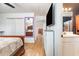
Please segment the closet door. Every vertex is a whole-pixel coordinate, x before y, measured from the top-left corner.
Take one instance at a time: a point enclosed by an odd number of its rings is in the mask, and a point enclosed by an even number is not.
[[[25,30],[24,23],[24,19],[15,19],[15,35],[24,36],[25,34]]]
[[[5,19],[5,27],[4,25],[5,30],[4,28],[5,31],[4,35],[10,35],[8,36],[12,35],[16,35],[15,34],[16,27],[14,26],[16,26],[15,21],[14,19]]]
[[[25,33],[24,29],[25,31],[24,26],[24,19],[20,19],[18,18],[14,19],[10,19],[10,18],[6,20],[6,23],[4,27],[5,27],[5,31],[4,35],[12,35],[10,36],[15,35],[23,36],[21,35],[23,35],[24,37]]]

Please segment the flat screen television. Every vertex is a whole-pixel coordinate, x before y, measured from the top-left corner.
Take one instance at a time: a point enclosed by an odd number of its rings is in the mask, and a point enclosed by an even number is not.
[[[54,20],[53,17],[54,19],[53,15],[54,17],[53,13],[54,15],[53,10],[53,2],[50,7],[46,16],[46,26],[54,25]]]

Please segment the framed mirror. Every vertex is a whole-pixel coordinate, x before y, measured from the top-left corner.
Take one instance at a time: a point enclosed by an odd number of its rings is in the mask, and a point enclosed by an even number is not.
[[[33,17],[25,17],[25,32],[26,36],[28,36],[32,37],[33,35],[34,30],[33,29],[34,21],[33,23],[34,19]]]

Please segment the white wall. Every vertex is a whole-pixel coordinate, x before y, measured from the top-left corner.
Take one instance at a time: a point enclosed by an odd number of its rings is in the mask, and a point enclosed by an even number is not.
[[[24,24],[24,18],[27,17],[34,17],[34,13],[1,13],[0,16],[0,31],[5,31],[4,34],[5,35],[25,35]]]
[[[63,28],[62,27],[63,21],[62,16],[62,12],[63,4],[61,3],[57,3],[59,4],[55,4],[55,22],[56,20],[55,25],[55,29],[54,27],[55,31],[55,55],[61,55],[61,43],[62,45],[61,40],[61,36]]]
[[[35,28],[33,29],[35,29],[35,33],[33,34],[35,34],[35,38],[36,38],[38,34],[38,30],[39,28],[43,28],[44,31],[46,28],[46,16],[36,16],[35,19],[34,24]]]
[[[62,52],[61,47],[61,36],[63,28],[62,29],[63,21],[62,17],[63,15],[62,11],[63,5],[62,3],[54,3],[53,7],[55,10],[54,9],[55,15],[55,25],[52,26],[47,28],[50,30],[52,30],[56,33],[54,33],[54,39],[55,37],[54,42],[54,49],[55,47],[54,52],[55,57],[56,56],[61,55],[61,50]]]
[[[54,16],[55,18],[54,17],[55,23],[55,25],[49,27],[48,25],[47,30],[54,30],[51,32],[55,35],[51,37],[54,37],[53,42],[52,41],[53,45],[54,46],[50,46],[53,47],[53,55],[57,56],[62,55],[62,46],[61,35],[63,30],[62,26],[63,24],[63,20],[62,16],[63,18],[63,13],[62,9],[63,7],[63,3],[54,3],[53,5],[53,9],[55,10],[53,10],[55,14]],[[50,44],[49,42],[48,44]],[[53,33],[53,31],[54,31],[54,32]],[[51,52],[52,52],[52,51],[51,50]]]

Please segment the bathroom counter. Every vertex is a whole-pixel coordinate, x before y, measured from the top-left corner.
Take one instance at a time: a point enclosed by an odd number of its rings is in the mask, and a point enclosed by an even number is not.
[[[66,32],[62,34],[62,37],[79,37],[79,35],[71,33],[72,32]]]

